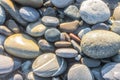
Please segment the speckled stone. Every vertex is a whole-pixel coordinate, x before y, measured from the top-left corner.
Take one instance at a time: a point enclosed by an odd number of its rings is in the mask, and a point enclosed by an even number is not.
[[[12,58],[2,55],[0,55],[0,74],[3,74],[8,73],[12,71],[14,66],[14,62]]]
[[[53,53],[48,53],[41,55],[38,57],[36,59],[33,63],[32,68],[34,73],[39,76],[44,77],[48,77],[57,76],[61,74],[66,70],[67,66],[65,60],[62,58],[57,56]]]
[[[59,24],[59,19],[55,17],[49,16],[44,16],[41,20],[44,25],[48,27],[57,27]]]
[[[21,8],[20,8],[19,12],[21,17],[28,22],[34,22],[38,20],[40,16],[38,11],[35,9],[31,7],[23,7]]]
[[[41,52],[40,53],[39,49],[38,45],[37,45],[35,40],[29,36],[25,34],[15,34],[13,35],[12,35],[5,40],[4,45],[5,50],[10,54],[16,56],[16,57],[25,58],[34,58],[38,56]]]
[[[93,25],[91,29],[94,30],[109,30],[110,28],[110,26],[109,26],[104,23],[99,23],[94,25]]]
[[[0,24],[3,24],[5,22],[6,16],[5,11],[2,7],[1,5],[0,7]]]
[[[69,70],[67,76],[68,79],[66,80],[94,80],[94,79],[88,67],[82,64],[74,64]]]
[[[81,38],[87,33],[91,31],[91,28],[84,28],[83,30],[82,28],[78,34],[78,37]]]
[[[63,1],[59,0],[51,0],[52,4],[58,8],[64,8],[68,6],[74,2],[74,0],[61,0]]]
[[[45,37],[47,41],[54,42],[60,40],[60,31],[59,30],[55,28],[50,28],[52,29],[47,29],[45,33]]]
[[[116,20],[120,20],[120,14],[119,16],[120,10],[120,5],[119,5],[114,9],[113,14],[113,18]]]
[[[109,19],[110,17],[110,11],[107,5],[101,0],[87,0],[85,1],[81,4],[80,11],[81,18],[87,23],[90,24],[95,24],[101,22],[103,22]]]
[[[29,35],[36,37],[42,36],[45,32],[47,28],[47,27],[43,25],[40,21],[38,21],[34,23],[31,23],[27,26],[26,31]]]
[[[83,37],[81,41],[81,46],[82,50],[84,53],[85,54],[90,57],[95,59],[106,58],[116,55],[120,48],[120,36],[117,34],[109,31],[103,30],[96,30],[89,32],[83,36]]]
[[[71,42],[65,41],[57,41],[56,43],[55,41],[55,46],[59,48],[60,47],[64,47],[62,48],[69,47],[71,46]]]

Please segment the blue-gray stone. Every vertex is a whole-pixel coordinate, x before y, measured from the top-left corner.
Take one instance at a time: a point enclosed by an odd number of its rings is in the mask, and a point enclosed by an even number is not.
[[[6,18],[5,11],[0,5],[0,24],[3,24],[4,23]]]
[[[100,23],[96,24],[92,26],[92,30],[109,30],[111,28],[109,26],[104,23]]]

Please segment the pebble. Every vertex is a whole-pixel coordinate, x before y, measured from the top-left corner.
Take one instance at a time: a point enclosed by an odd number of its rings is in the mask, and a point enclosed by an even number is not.
[[[120,5],[119,5],[114,9],[113,14],[113,19],[118,20],[120,20],[120,14],[119,16],[120,10]]]
[[[103,22],[109,19],[110,17],[110,11],[107,5],[101,0],[91,0],[93,1],[89,0],[84,1],[81,5],[80,10],[81,19],[82,18],[86,23],[91,24],[95,24],[101,22]]]
[[[4,35],[0,34],[0,45],[4,45],[3,44],[6,38]]]
[[[67,7],[64,11],[65,14],[69,17],[73,19],[79,19],[80,17],[79,9],[75,6],[73,5],[71,5]]]
[[[111,28],[109,26],[104,23],[98,23],[94,25],[93,25],[91,29],[94,30],[109,30]]]
[[[60,25],[60,30],[64,32],[69,32],[67,33],[74,32],[79,26],[79,21],[78,20],[74,20],[76,21],[62,23]]]
[[[79,37],[72,33],[69,34],[70,38],[71,38],[76,41],[78,42],[82,41],[81,40]]]
[[[118,54],[112,57],[112,61],[116,62],[120,62],[120,51],[117,53]]]
[[[5,50],[10,54],[15,56],[17,57],[24,58],[28,58],[26,59],[30,58],[34,58],[38,56],[41,52],[40,53],[39,48],[34,39],[29,36],[25,34],[16,34],[12,35],[5,40],[4,45]]]
[[[19,13],[15,4],[10,0],[1,0],[0,4],[2,5],[0,6],[4,6],[3,7],[12,17],[14,19],[19,23],[24,26],[28,25],[27,24],[27,22],[26,21],[22,19]]]
[[[38,20],[40,16],[37,10],[31,7],[23,7],[21,8],[20,8],[19,12],[21,17],[26,21],[29,22],[34,22]]]
[[[63,41],[70,41],[70,37],[66,32],[62,32],[60,35],[60,40]]]
[[[0,74],[3,74],[12,72],[14,66],[14,62],[12,58],[7,56],[1,55],[0,56]]]
[[[45,11],[44,13],[43,11],[43,15],[46,16],[51,16],[55,17],[56,15],[56,13],[55,9],[51,8],[53,7],[48,7]]]
[[[29,6],[37,8],[41,7],[43,3],[43,0],[28,0],[30,1],[26,0],[13,0],[20,4],[27,6]]]
[[[78,55],[78,51],[72,48],[58,48],[60,49],[56,49],[55,53],[57,54],[55,55],[65,58],[73,58],[77,56]]]
[[[87,66],[88,67],[98,67],[100,64],[101,63],[100,60],[96,60],[91,58],[84,57],[81,59],[81,63]]]
[[[0,25],[1,25],[5,22],[6,16],[5,11],[1,5],[0,8]]]
[[[9,29],[15,33],[19,33],[20,31],[20,29],[18,25],[14,20],[10,19],[6,21],[6,25]]]
[[[81,46],[82,50],[84,53],[85,54],[90,57],[96,59],[106,58],[116,55],[118,51],[120,48],[120,36],[117,34],[109,31],[103,30],[94,30],[96,31],[92,31],[84,35],[81,41]]]
[[[58,77],[53,77],[52,80],[62,80]]]
[[[34,73],[39,76],[44,77],[50,77],[57,76],[61,74],[66,70],[67,66],[67,65],[64,59],[55,55],[54,53],[48,53],[41,55],[35,59],[35,61],[33,63],[32,68]]]
[[[21,74],[15,74],[13,78],[13,80],[24,80]]]
[[[62,47],[64,48],[69,47],[71,46],[71,42],[65,41],[57,41],[56,43],[55,41],[55,46],[59,48]]]
[[[51,0],[52,4],[58,8],[64,8],[68,6],[74,2],[74,0],[63,0],[65,1],[57,0]]]
[[[87,33],[91,31],[91,28],[83,28],[85,29],[81,29],[78,34],[78,37],[82,39],[83,36]]]
[[[120,69],[120,63],[116,63],[112,62],[114,63],[108,63],[104,65],[101,71],[102,77],[106,80],[119,80],[120,78],[120,72],[119,67]]]
[[[60,40],[60,31],[59,30],[55,28],[50,28],[52,29],[47,29],[44,35],[45,35],[46,40],[52,42],[54,42]]]
[[[13,71],[15,71],[19,69],[21,67],[22,61],[21,59],[13,57],[15,58],[13,58],[14,62],[14,66]]]
[[[76,62],[77,61],[81,61],[80,60],[82,57],[80,54],[79,55],[75,57]]]
[[[50,43],[44,39],[40,39],[38,43],[41,48],[42,51],[45,52],[54,52],[55,51],[55,47]]]
[[[75,65],[71,65],[73,66],[69,69],[67,77],[68,79],[66,80],[94,80],[94,79],[90,71],[87,66],[86,66],[82,64],[73,64]],[[78,74],[79,74],[79,75],[78,76]]]
[[[44,16],[41,20],[44,25],[48,27],[57,27],[59,24],[59,19],[55,17],[49,16]]]
[[[27,26],[26,31],[28,34],[34,37],[36,37],[43,36],[45,32],[47,29],[47,27],[43,25],[40,21],[36,21],[38,22],[31,23]]]
[[[4,52],[4,48],[1,44],[0,46],[0,54],[3,54]]]

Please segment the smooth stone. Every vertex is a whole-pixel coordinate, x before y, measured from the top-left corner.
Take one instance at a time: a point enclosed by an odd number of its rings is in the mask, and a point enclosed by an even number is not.
[[[108,63],[104,65],[101,71],[102,77],[106,80],[119,80],[120,78],[120,72],[119,67],[120,69],[120,63],[116,63],[112,62],[114,63]]]
[[[64,32],[74,32],[79,26],[79,21],[77,20],[70,22],[65,22],[60,24],[60,30]]]
[[[110,26],[111,31],[112,31],[120,35],[120,21],[112,21],[113,24]]]
[[[93,1],[89,0],[84,1],[81,5],[80,10],[81,19],[82,18],[86,23],[91,24],[95,24],[101,22],[103,22],[109,19],[110,17],[110,11],[107,5],[101,0],[91,0]]]
[[[87,66],[88,67],[98,67],[101,63],[101,61],[99,60],[94,59],[85,57],[84,56],[81,60],[81,63]]]
[[[24,7],[20,8],[19,12],[21,17],[26,21],[29,22],[34,22],[38,20],[40,16],[38,11],[35,9],[31,7]]]
[[[12,58],[8,57],[9,56],[0,55],[0,74],[3,74],[12,72],[14,66],[14,62]]]
[[[1,25],[5,22],[6,16],[5,11],[1,5],[0,8],[0,25]]]
[[[113,19],[118,20],[120,20],[120,14],[119,16],[120,10],[120,5],[119,5],[114,9],[113,14]]]
[[[36,37],[43,36],[43,35],[45,32],[47,28],[47,27],[43,25],[40,21],[38,21],[34,23],[31,23],[27,26],[26,31],[29,35]]]
[[[16,74],[13,76],[13,80],[24,80],[22,75],[20,74]]]
[[[91,31],[91,28],[83,28],[85,29],[81,29],[78,34],[78,37],[82,39],[83,36],[87,33]]]
[[[88,67],[82,64],[76,64],[72,65],[72,66],[69,70],[67,76],[68,79],[66,80],[94,80],[94,79]]]
[[[47,41],[54,42],[60,40],[60,31],[58,29],[54,28],[49,28],[51,29],[47,29],[45,32],[45,34],[44,34]]]
[[[21,67],[22,61],[21,59],[17,58],[13,58],[14,62],[14,66],[13,71],[15,71]]]
[[[66,32],[62,32],[60,35],[60,40],[63,41],[70,41],[70,37]]]
[[[41,51],[39,51],[39,49],[38,45],[37,45],[35,40],[29,36],[25,34],[19,34],[21,33],[12,35],[5,40],[4,45],[5,50],[10,54],[16,56],[17,57],[29,59],[27,58],[34,58],[40,55]]]
[[[3,7],[12,17],[14,19],[19,23],[24,26],[28,25],[27,24],[27,22],[21,18],[21,17],[17,8],[16,9],[16,5],[10,0],[1,0],[0,3],[2,7],[3,5]]]
[[[56,49],[55,53],[57,54],[55,55],[65,58],[73,58],[77,56],[78,55],[78,51],[72,48],[58,48],[60,49]]]
[[[55,46],[59,48],[60,47],[64,47],[62,48],[69,47],[71,46],[71,42],[65,41],[57,41],[56,43],[55,41]]]
[[[39,76],[44,77],[50,77],[57,76],[61,74],[66,70],[67,66],[67,65],[64,59],[55,55],[54,53],[45,53],[47,54],[43,54],[36,58],[34,62],[33,63],[32,68],[34,73]]]
[[[73,33],[70,33],[69,35],[71,39],[72,39],[78,42],[78,44],[81,40],[78,36]]]
[[[18,25],[14,20],[10,19],[6,21],[6,25],[9,29],[15,33],[19,33],[20,31],[20,29]]]
[[[4,35],[0,34],[0,45],[4,45],[3,44],[6,38]]]
[[[30,1],[26,0],[13,0],[16,2],[23,5],[28,6],[34,7],[37,8],[41,7],[43,3],[43,0],[28,0]]]
[[[46,16],[51,16],[55,17],[56,15],[56,13],[55,9],[51,8],[53,7],[48,7],[45,11],[44,13],[43,11],[43,15]]]
[[[93,30],[109,30],[111,28],[109,26],[104,23],[99,23],[94,25],[90,28]]]
[[[38,43],[41,48],[42,51],[45,52],[54,52],[55,51],[55,47],[50,43],[44,39],[40,39]]]
[[[117,53],[118,54],[112,57],[112,61],[116,62],[120,62],[120,51]]]
[[[59,19],[56,17],[48,16],[44,16],[41,20],[44,25],[48,27],[57,27],[59,24]]]
[[[4,54],[4,48],[1,44],[0,47],[0,54]]]
[[[117,34],[113,32],[104,30],[96,30],[89,32],[83,36],[82,40],[81,41],[81,46],[83,53],[92,58],[97,59],[106,58],[116,55],[120,48],[120,36]]]
[[[80,54],[79,55],[75,57],[76,62],[77,61],[81,61],[80,60],[82,57]]]
[[[63,0],[65,1],[61,0],[63,1],[59,0],[51,0],[52,4],[58,8],[64,8],[68,6],[74,2],[74,0]]]

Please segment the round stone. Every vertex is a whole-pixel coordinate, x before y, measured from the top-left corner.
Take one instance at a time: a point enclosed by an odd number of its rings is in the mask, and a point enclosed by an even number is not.
[[[46,53],[42,55],[41,55],[38,57],[37,58],[33,63],[32,68],[34,73],[39,76],[44,77],[50,77],[57,76],[61,74],[66,70],[67,66],[65,60],[62,58],[57,56],[53,53]]]
[[[104,65],[101,71],[102,75],[102,77],[106,80],[119,80],[120,78],[120,68],[119,70],[120,66],[120,63],[116,63],[112,62],[114,63],[110,62],[112,63],[108,63]]]
[[[23,80],[23,76],[20,74],[15,74],[13,78],[13,80]]]
[[[5,11],[0,5],[0,24],[3,24],[4,23],[6,18]]]
[[[88,67],[82,64],[75,64],[69,69],[67,77],[68,79],[66,80],[94,80],[92,75]]]
[[[0,74],[3,74],[8,73],[12,71],[14,66],[14,62],[12,58],[2,55],[0,55]]]
[[[52,4],[57,7],[60,8],[64,8],[68,6],[74,2],[74,0],[51,0]]]
[[[120,10],[120,5],[119,5],[114,9],[113,14],[113,18],[116,20],[120,20],[120,14],[119,16]]]
[[[43,2],[43,0],[28,0],[30,1],[26,0],[13,0],[20,4],[27,6],[29,6],[37,8],[42,6]]]
[[[12,35],[5,40],[4,45],[5,50],[10,54],[16,56],[16,57],[25,58],[33,58],[37,57],[40,53],[38,45],[37,45],[35,40],[29,36],[25,34],[15,34],[13,35]]]
[[[59,21],[58,18],[49,16],[44,16],[41,20],[44,25],[48,27],[55,27],[59,25]]]
[[[40,16],[38,11],[35,9],[31,7],[22,7],[19,11],[20,14],[22,18],[28,22],[34,22],[38,20]]]
[[[82,40],[81,41],[81,46],[82,50],[84,53],[85,54],[90,57],[95,59],[106,58],[113,56],[119,51],[120,47],[120,36],[117,34],[109,31],[103,30],[95,30],[90,32],[89,32],[83,36]]]
[[[72,58],[77,56],[78,55],[78,51],[72,48],[60,48],[55,51],[56,55],[64,58]]]
[[[49,42],[54,42],[60,40],[60,31],[59,30],[55,28],[51,28],[51,29],[46,30],[45,35],[46,40],[51,41]]]
[[[80,11],[81,18],[87,23],[90,24],[95,24],[101,22],[103,22],[109,19],[110,17],[110,11],[107,5],[101,0],[87,0],[85,1],[81,4]]]
[[[92,30],[109,30],[111,28],[109,26],[104,23],[100,23],[96,24],[92,26]]]
[[[45,32],[47,28],[47,27],[40,23],[42,22],[38,21],[34,23],[31,23],[27,26],[26,31],[29,35],[36,37],[42,36]]]

